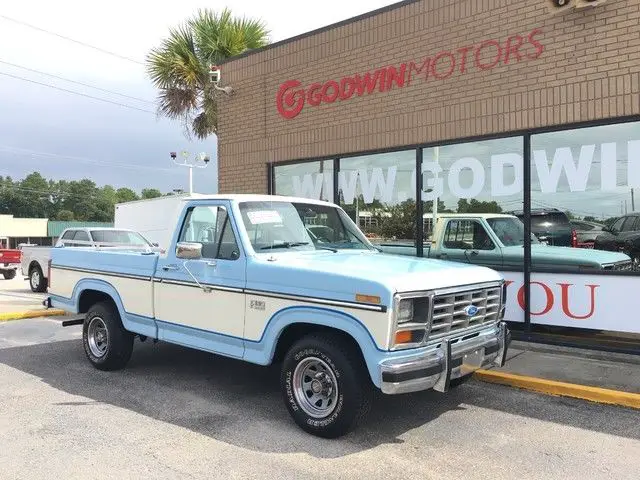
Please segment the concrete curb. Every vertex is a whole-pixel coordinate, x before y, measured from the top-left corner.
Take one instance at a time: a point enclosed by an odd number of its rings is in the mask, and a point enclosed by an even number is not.
[[[563,396],[586,400],[598,403],[602,403],[640,409],[640,394],[607,389],[568,383],[490,370],[477,370],[474,375],[478,380],[487,382],[515,387],[555,396]]]
[[[43,309],[39,310],[31,310],[20,312],[0,313],[0,322],[8,321],[31,318],[35,318],[49,316],[58,316],[67,314],[64,310],[57,309]]]

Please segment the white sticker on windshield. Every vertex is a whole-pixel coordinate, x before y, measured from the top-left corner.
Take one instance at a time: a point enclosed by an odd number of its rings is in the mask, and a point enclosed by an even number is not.
[[[248,217],[252,224],[257,225],[255,224],[278,223],[282,223],[282,219],[278,211],[274,211],[267,210],[263,211],[253,211],[247,212]]]

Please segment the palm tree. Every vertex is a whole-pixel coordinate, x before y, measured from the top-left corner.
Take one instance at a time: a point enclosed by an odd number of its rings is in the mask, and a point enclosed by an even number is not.
[[[261,21],[243,18],[233,17],[226,7],[219,15],[208,9],[199,10],[195,16],[176,28],[170,29],[169,36],[163,40],[160,46],[151,50],[146,59],[146,69],[155,87],[159,89],[159,99],[158,113],[172,119],[181,119],[187,136],[195,135],[199,139],[203,139],[216,132],[218,122],[216,100],[217,91],[213,89],[208,77],[210,65],[252,49],[263,47],[269,43],[268,37],[269,33]]]

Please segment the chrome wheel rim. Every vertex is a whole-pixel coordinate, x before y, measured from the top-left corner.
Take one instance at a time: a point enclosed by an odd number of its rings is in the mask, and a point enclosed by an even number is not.
[[[36,269],[32,271],[31,278],[31,285],[33,288],[37,288],[40,282],[40,275],[37,269]]]
[[[337,379],[333,371],[326,362],[316,357],[309,357],[301,361],[294,370],[293,379],[294,395],[298,404],[306,414],[314,418],[324,418],[330,415],[336,407],[339,392]]]
[[[87,335],[88,345],[91,352],[94,356],[99,358],[105,355],[108,348],[109,335],[103,319],[99,317],[93,317],[89,323]]]

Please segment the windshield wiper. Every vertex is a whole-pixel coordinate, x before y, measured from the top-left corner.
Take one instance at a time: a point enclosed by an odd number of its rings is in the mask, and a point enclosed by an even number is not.
[[[298,246],[308,245],[310,243],[308,242],[282,242],[280,243],[276,243],[262,247],[261,246],[261,250],[280,248],[290,248]]]
[[[320,246],[316,245],[316,249],[321,250],[326,250],[330,251],[334,253],[337,253],[338,251],[338,249],[324,246]]]

